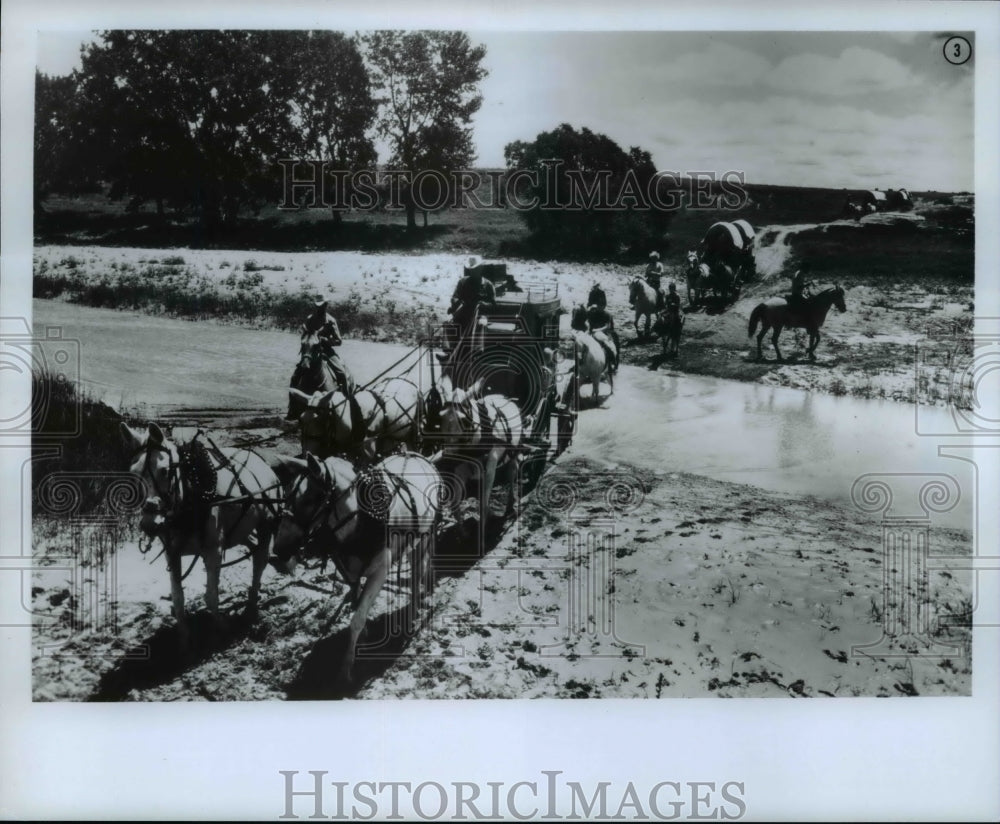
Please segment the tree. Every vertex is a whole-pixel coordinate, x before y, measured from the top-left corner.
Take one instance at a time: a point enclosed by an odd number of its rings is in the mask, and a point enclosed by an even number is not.
[[[362,38],[379,109],[376,125],[378,135],[389,142],[391,153],[388,166],[411,175],[430,169],[446,173],[470,164],[475,159],[469,123],[483,102],[477,86],[488,72],[480,65],[486,53],[485,46],[472,46],[468,36],[462,32],[428,31],[417,32],[377,31]],[[416,206],[412,197],[404,197],[408,228],[415,227]]]
[[[333,171],[353,171],[374,166],[378,157],[370,135],[378,108],[371,92],[368,74],[356,40],[337,32],[323,31],[287,31],[274,33],[276,43],[275,56],[281,55],[282,79],[278,93],[290,101],[290,116],[295,127],[293,143],[287,148],[290,157],[328,161]],[[344,190],[342,200],[348,202],[350,193]],[[339,220],[342,212],[334,207],[334,216]],[[337,179],[337,185],[344,186],[347,180]]]
[[[649,152],[633,146],[627,153],[608,137],[585,128],[579,131],[565,123],[554,130],[539,134],[534,141],[515,141],[505,146],[505,161],[510,172],[522,170],[529,174],[517,176],[519,184],[515,193],[521,215],[536,244],[561,253],[616,255],[622,251],[660,243],[673,213],[659,207],[651,195],[656,185],[656,169]]]
[[[82,158],[72,136],[79,112],[76,79],[72,76],[52,77],[36,71],[35,96],[34,163],[34,203],[38,209],[48,194],[55,190],[67,191],[80,188],[82,181],[79,172]]]
[[[165,204],[196,208],[207,230],[235,220],[241,208],[257,206],[276,195],[279,159],[305,153],[348,167],[374,162],[374,148],[366,136],[374,117],[374,105],[356,42],[330,32],[207,31],[110,31],[84,53],[80,75],[82,107],[89,115],[81,128],[81,141],[90,147],[92,162],[111,185],[112,197],[129,197],[134,202],[155,201],[161,214]]]

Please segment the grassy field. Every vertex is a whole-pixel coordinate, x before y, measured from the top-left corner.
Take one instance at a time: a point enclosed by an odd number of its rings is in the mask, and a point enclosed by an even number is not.
[[[271,203],[254,215],[244,215],[237,224],[208,236],[194,215],[169,211],[161,218],[151,204],[130,211],[124,201],[111,201],[103,192],[73,196],[50,196],[35,220],[35,245],[94,245],[151,248],[234,249],[284,251],[391,251],[415,254],[441,252],[511,258],[536,258],[535,247],[517,211],[507,208],[476,208],[446,209],[426,215],[427,226],[419,214],[417,228],[407,231],[404,211],[390,209],[348,213],[337,221],[327,209],[281,210]],[[695,246],[709,225],[719,220],[747,219],[754,227],[825,222],[839,218],[848,196],[856,193],[846,190],[747,185],[748,202],[741,209],[679,207],[659,250],[661,254],[680,253]],[[614,262],[635,264],[645,258],[646,251],[621,252]],[[953,196],[923,192],[922,199],[950,205]],[[485,182],[476,195],[481,203],[491,203],[494,199]],[[566,260],[580,259],[578,251],[567,247],[554,256]]]

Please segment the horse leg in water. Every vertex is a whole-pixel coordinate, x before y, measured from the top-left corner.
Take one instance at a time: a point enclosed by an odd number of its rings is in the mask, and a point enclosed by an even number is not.
[[[650,334],[651,320],[652,312],[647,312],[645,315],[645,329],[644,336],[648,338]]]
[[[814,329],[810,328],[809,333],[810,341],[807,353],[810,360],[815,360],[815,350],[818,345],[820,338],[820,334],[818,329]]]
[[[766,334],[771,328],[766,318],[762,318],[762,326],[757,338],[758,360],[763,360],[762,341]]]
[[[640,317],[642,313],[637,305],[635,309],[634,326],[636,331],[636,335],[637,339],[641,339],[641,335],[639,329],[638,322]]]
[[[778,346],[778,339],[783,327],[783,326],[779,324],[774,326],[774,332],[772,338],[772,343],[776,353],[778,361],[782,363],[783,359]]]

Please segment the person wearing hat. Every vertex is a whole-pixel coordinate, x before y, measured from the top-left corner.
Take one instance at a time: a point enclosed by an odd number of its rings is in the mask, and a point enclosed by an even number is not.
[[[808,262],[802,262],[792,277],[792,292],[789,298],[789,304],[791,308],[798,309],[804,304],[806,297],[805,291],[806,287],[806,277],[810,271],[810,266]]]
[[[646,282],[655,290],[657,297],[657,311],[663,307],[664,297],[661,287],[661,281],[663,273],[663,266],[660,260],[660,256],[658,252],[654,251],[649,254],[649,262],[647,265],[645,275]]]
[[[332,354],[334,347],[340,346],[342,342],[337,322],[327,310],[328,301],[324,299],[317,299],[314,303],[313,311],[307,318],[302,328],[302,335],[315,334],[321,343],[326,354]]]
[[[496,306],[496,295],[493,283],[483,277],[483,269],[478,258],[474,256],[469,259],[469,264],[466,268],[464,277],[459,280],[452,297],[449,310],[453,321],[457,326],[459,339],[465,338],[471,331],[479,311],[482,307],[491,308]]]
[[[603,289],[599,283],[595,281],[589,293],[587,303],[588,308],[595,307],[602,310],[607,309],[607,298]]]
[[[313,311],[307,318],[301,329],[302,336],[315,334],[322,353],[334,374],[341,391],[346,395],[353,395],[354,389],[353,380],[335,349],[342,344],[342,340],[336,319],[328,313],[328,301],[324,299],[316,299],[314,303]]]

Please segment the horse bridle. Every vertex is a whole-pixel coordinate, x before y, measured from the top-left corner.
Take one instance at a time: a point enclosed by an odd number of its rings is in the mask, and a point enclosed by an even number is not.
[[[444,402],[441,409],[442,413],[449,407],[455,408],[459,413],[457,416],[460,429],[463,436],[467,435],[471,436],[475,434],[475,425],[472,419],[472,398],[467,395],[464,400],[460,402],[450,399]]]
[[[130,465],[140,453],[145,452],[145,458],[143,472],[149,479],[156,497],[160,498],[163,503],[163,511],[168,512],[173,508],[175,495],[180,485],[180,461],[175,461],[173,451],[162,442],[154,443],[148,441],[133,452],[130,461]],[[154,452],[163,452],[167,454],[169,461],[167,469],[168,486],[165,490],[161,488],[151,465],[151,460]]]
[[[335,478],[326,464],[321,462],[322,475],[318,479],[325,488],[326,492],[323,502],[311,517],[300,520],[289,505],[287,497],[281,512],[282,517],[289,517],[305,534],[305,538],[302,543],[304,548],[314,541],[317,534],[327,525],[326,521],[330,514],[336,511],[337,506],[350,495],[356,484],[356,480],[346,487],[340,494],[336,494]],[[336,539],[336,532],[359,515],[356,510],[341,518],[330,528]]]

